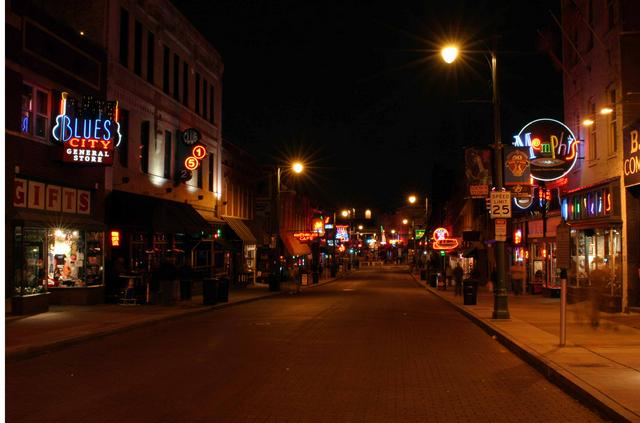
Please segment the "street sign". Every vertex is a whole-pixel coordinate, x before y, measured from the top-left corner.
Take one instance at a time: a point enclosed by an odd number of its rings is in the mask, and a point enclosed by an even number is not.
[[[506,241],[507,229],[507,220],[503,218],[498,218],[494,220],[495,224],[495,240],[498,241]]]
[[[511,193],[508,191],[492,191],[490,195],[490,215],[492,219],[501,218],[512,218],[511,199]]]

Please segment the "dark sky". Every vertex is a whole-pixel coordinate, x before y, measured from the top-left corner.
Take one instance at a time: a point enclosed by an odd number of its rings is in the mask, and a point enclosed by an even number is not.
[[[493,141],[490,74],[488,62],[482,54],[470,54],[453,66],[444,64],[436,52],[445,40],[463,40],[466,49],[485,50],[497,42],[499,86],[501,91],[503,140],[507,142],[527,121],[540,117],[562,118],[561,73],[541,46],[539,33],[552,35],[552,40],[559,44],[559,32],[550,14],[559,16],[557,0],[396,1],[218,0],[178,0],[174,2],[221,54],[225,65],[223,85],[223,136],[256,155],[262,163],[284,162],[292,156],[304,157],[311,169],[299,180],[300,188],[324,201],[326,205],[391,209],[403,204],[408,193],[426,194],[433,185],[449,181],[431,181],[433,163],[457,167],[465,145],[485,146]]]

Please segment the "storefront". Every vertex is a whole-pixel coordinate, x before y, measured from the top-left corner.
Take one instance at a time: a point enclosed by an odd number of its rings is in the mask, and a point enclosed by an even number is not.
[[[242,219],[227,217],[222,217],[236,236],[238,241],[240,253],[237,262],[236,275],[238,282],[243,284],[256,282],[257,240],[249,228]]]
[[[127,283],[131,280],[140,285],[134,288],[139,295],[151,291],[151,295],[144,295],[144,301],[153,301],[153,292],[157,287],[157,281],[152,280],[153,275],[163,261],[168,261],[177,268],[178,275],[183,268],[189,268],[191,273],[197,264],[210,265],[212,252],[210,247],[213,234],[213,226],[208,222],[189,204],[172,201],[121,191],[112,191],[107,197],[107,221],[110,238],[108,243],[109,271],[106,280],[108,300],[112,301],[116,300]]]
[[[571,268],[568,272],[569,301],[576,302],[587,298],[589,289],[596,289],[602,295],[606,297],[601,306],[605,309],[620,312],[622,292],[622,220],[620,216],[619,193],[619,181],[614,181],[568,192],[562,201],[562,213],[571,227]]]
[[[32,300],[39,301],[33,296],[47,293],[47,304],[94,304],[104,302],[104,224],[95,217],[95,191],[70,187],[21,177],[14,177],[14,200],[10,211],[10,231],[13,243],[12,250],[14,257],[12,261],[14,313],[31,313],[28,303]]]

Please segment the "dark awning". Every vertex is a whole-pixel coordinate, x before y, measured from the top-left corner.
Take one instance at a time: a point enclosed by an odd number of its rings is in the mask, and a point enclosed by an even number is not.
[[[112,227],[116,226],[146,231],[168,233],[182,233],[194,235],[210,231],[211,225],[189,204],[172,201],[120,191],[112,191],[107,198],[107,221]]]
[[[43,212],[34,210],[14,208],[13,220],[17,222],[22,222],[23,225],[47,228],[73,228],[87,230],[104,231],[105,223],[94,219],[89,215]]]
[[[292,234],[285,231],[281,231],[281,238],[286,249],[291,256],[300,256],[312,254],[311,253],[309,246],[305,244],[300,243]]]
[[[256,244],[256,238],[245,224],[241,219],[227,217],[223,217],[223,219],[229,226],[238,237],[242,241],[247,244]]]

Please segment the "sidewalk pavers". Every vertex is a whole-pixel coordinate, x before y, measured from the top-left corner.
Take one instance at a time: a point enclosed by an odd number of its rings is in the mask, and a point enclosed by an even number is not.
[[[592,327],[586,303],[569,305],[567,309],[567,343],[565,347],[559,347],[560,300],[534,295],[509,296],[510,319],[492,320],[493,304],[493,294],[484,288],[479,288],[477,305],[463,305],[463,296],[455,296],[453,287],[446,291],[428,287],[420,280],[421,285],[433,294],[448,302],[534,367],[555,383],[575,396],[597,408],[605,415],[617,421],[640,421],[640,330],[638,324],[640,317],[639,313],[625,314],[612,314],[602,313],[599,327]]]

